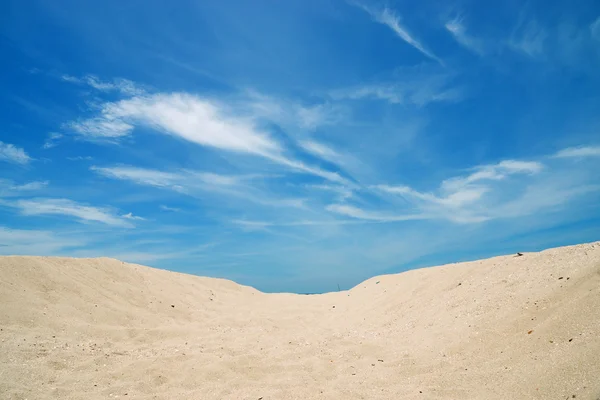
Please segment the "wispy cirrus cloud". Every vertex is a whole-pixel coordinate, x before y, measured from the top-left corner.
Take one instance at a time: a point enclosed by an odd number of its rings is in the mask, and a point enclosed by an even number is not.
[[[73,156],[71,157],[67,157],[67,160],[72,161],[92,161],[94,158],[91,156]]]
[[[596,157],[600,157],[600,146],[584,146],[580,147],[574,147],[563,149],[557,152],[553,157],[562,158],[573,158]]]
[[[171,212],[180,212],[181,210],[180,208],[168,206],[166,205],[160,205],[160,207],[159,208],[164,211]]]
[[[23,148],[18,147],[12,144],[0,141],[0,161],[3,161],[16,164],[25,165],[29,163],[33,160],[26,152]]]
[[[432,103],[454,103],[462,100],[466,96],[463,88],[455,83],[455,74],[438,66],[433,68],[425,65],[421,66],[398,68],[391,77],[383,81],[371,83],[365,83],[349,87],[331,90],[329,94],[334,100],[358,100],[369,99],[382,100],[394,104],[410,105],[422,107]]]
[[[121,216],[117,215],[113,209],[97,207],[79,203],[69,199],[59,198],[60,199],[50,198],[32,198],[34,199],[18,200],[10,205],[19,209],[21,214],[27,216],[54,215],[59,215],[71,217],[83,222],[97,222],[116,227],[132,228],[134,225]]]
[[[304,140],[299,142],[299,145],[306,151],[320,158],[339,165],[343,165],[345,157],[341,154],[335,150],[328,146],[322,143],[312,140]]]
[[[35,191],[40,190],[47,187],[49,185],[49,181],[32,181],[34,182],[29,182],[24,184],[11,186],[11,189],[17,191]]]
[[[438,62],[439,64],[443,65],[442,60],[429,50],[425,48],[425,46],[413,37],[402,23],[400,18],[392,9],[385,7],[380,10],[376,10],[361,4],[355,4],[370,14],[373,20],[388,27],[399,37],[408,44],[416,49],[427,57]]]
[[[102,167],[92,166],[90,170],[109,178],[133,182],[139,185],[150,186],[170,190],[191,196],[204,198],[207,193],[231,196],[265,206],[270,206],[300,208],[304,207],[304,201],[300,198],[289,198],[261,190],[252,185],[252,181],[268,178],[260,175],[223,175],[207,172],[184,170],[169,172],[143,168],[126,166]]]
[[[450,33],[459,44],[467,49],[476,53],[482,56],[486,51],[484,43],[482,40],[474,36],[468,34],[467,29],[462,18],[457,17],[457,18],[447,22],[444,26],[446,30]]]
[[[515,175],[531,175],[536,174],[543,170],[544,166],[536,161],[527,161],[505,160],[495,164],[476,167],[472,173],[447,179],[441,182],[437,193],[421,192],[408,186],[378,185],[376,189],[386,193],[398,196],[412,206],[417,208],[430,219],[445,219],[460,223],[474,223],[481,222],[501,216],[491,212],[490,202],[485,197],[493,192],[494,188],[489,182],[501,181]]]
[[[104,92],[118,91],[122,94],[131,96],[144,94],[146,90],[142,87],[132,81],[122,78],[114,79],[111,81],[103,81],[94,75],[86,75],[80,78],[78,77],[67,75],[62,75],[61,78],[64,81],[81,85],[87,85],[94,89]]]
[[[327,210],[334,213],[353,218],[365,220],[381,222],[395,222],[425,219],[427,218],[425,216],[416,214],[397,215],[391,214],[387,214],[375,211],[369,211],[353,206],[345,204],[333,204],[326,207]]]
[[[246,90],[239,96],[233,100],[240,112],[254,117],[263,118],[281,125],[287,128],[299,127],[304,129],[313,130],[320,127],[336,124],[345,117],[346,110],[339,105],[323,102],[312,104],[303,104],[283,98],[275,98],[253,90]]]
[[[22,196],[29,195],[33,192],[38,192],[47,187],[49,183],[48,181],[33,181],[25,183],[19,184],[16,183],[11,180],[4,179],[0,179],[0,199],[4,197],[18,197]]]
[[[157,94],[138,96],[114,102],[108,102],[101,106],[100,115],[86,120],[73,121],[65,126],[81,136],[93,140],[103,139],[113,141],[129,136],[137,125],[152,128],[158,132],[213,149],[257,156],[299,172],[318,176],[331,181],[342,182],[347,181],[336,172],[332,172],[308,165],[287,155],[285,147],[266,132],[256,127],[251,117],[236,115],[234,111],[215,101],[184,93]]]
[[[57,146],[60,139],[64,137],[64,135],[60,133],[55,132],[51,132],[53,133],[48,134],[46,141],[44,143],[43,148],[45,149],[49,149]]]
[[[35,229],[13,229],[8,227],[0,226],[0,254],[5,255],[58,255],[62,253],[88,244],[90,242],[85,235],[69,235],[54,231]]]
[[[132,215],[134,214],[132,212],[128,212],[130,213],[124,214],[121,217],[126,219],[133,220],[143,221],[147,219],[139,216]]]
[[[546,43],[549,37],[547,30],[538,22],[535,20],[529,20],[518,25],[514,30],[508,43],[509,47],[518,52],[520,52],[532,58],[536,58],[540,57],[544,54]]]
[[[598,17],[595,21],[590,24],[590,32],[593,39],[600,41],[600,17]]]
[[[452,191],[464,188],[481,181],[492,180],[501,180],[513,174],[536,174],[543,170],[544,167],[542,163],[535,161],[504,160],[496,164],[480,166],[475,168],[475,172],[463,177],[455,177],[443,181],[441,187],[447,191]]]

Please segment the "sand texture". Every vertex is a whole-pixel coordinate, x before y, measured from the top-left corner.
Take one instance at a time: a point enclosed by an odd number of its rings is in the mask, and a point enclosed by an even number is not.
[[[81,259],[42,257],[0,257],[0,399],[232,399],[269,400],[302,399],[600,399],[600,242],[543,251],[443,266],[372,278],[349,291],[319,295],[266,294],[230,281],[185,275],[107,259]]]

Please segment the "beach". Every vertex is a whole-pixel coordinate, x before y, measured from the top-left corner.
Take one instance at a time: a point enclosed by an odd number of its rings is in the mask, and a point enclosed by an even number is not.
[[[398,274],[374,277],[347,291],[316,295],[270,294],[226,280],[187,275],[104,258],[87,259],[7,256],[0,259],[0,397],[6,399],[238,399],[261,400],[310,399],[600,399],[600,241],[542,251],[408,271]]]

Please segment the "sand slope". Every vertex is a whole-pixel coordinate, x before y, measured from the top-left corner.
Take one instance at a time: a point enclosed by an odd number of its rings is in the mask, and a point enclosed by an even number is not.
[[[37,257],[0,257],[0,398],[5,399],[284,399],[537,399],[600,399],[600,242],[525,254],[521,257],[506,256],[373,278],[346,292],[309,296],[285,294],[268,294],[224,280],[194,277],[106,259],[80,259]]]

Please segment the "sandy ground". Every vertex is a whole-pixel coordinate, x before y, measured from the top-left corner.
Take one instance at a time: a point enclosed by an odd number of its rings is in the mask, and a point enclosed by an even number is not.
[[[40,257],[0,257],[0,398],[8,399],[306,399],[600,399],[600,242],[544,251],[412,271],[370,279],[349,291],[322,295],[265,294],[229,281],[184,275],[108,259],[79,259]]]

